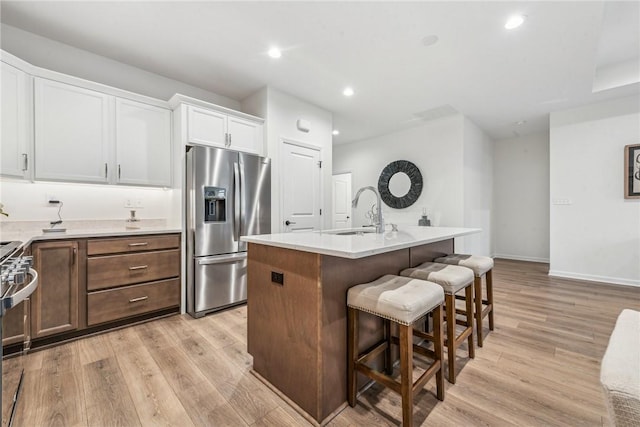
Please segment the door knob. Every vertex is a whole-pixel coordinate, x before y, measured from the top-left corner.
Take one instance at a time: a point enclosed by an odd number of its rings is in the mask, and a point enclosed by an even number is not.
[[[293,221],[286,220],[285,223],[286,226],[293,225],[291,224],[296,224],[296,222],[291,222]]]

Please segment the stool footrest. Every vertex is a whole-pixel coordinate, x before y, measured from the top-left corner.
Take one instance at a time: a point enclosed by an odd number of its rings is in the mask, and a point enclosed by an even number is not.
[[[388,344],[386,340],[382,340],[375,344],[371,347],[363,352],[364,356],[358,355],[357,363],[363,364],[367,363],[371,360],[377,358],[383,351],[387,349]]]
[[[412,390],[413,393],[423,388],[424,386],[429,380],[440,368],[441,363],[440,361],[436,361],[413,383]]]
[[[396,381],[390,377],[361,363],[356,363],[355,369],[373,380],[382,384],[399,394],[401,394],[401,385]]]

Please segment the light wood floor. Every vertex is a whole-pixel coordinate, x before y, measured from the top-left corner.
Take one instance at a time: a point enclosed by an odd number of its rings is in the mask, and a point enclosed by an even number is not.
[[[246,352],[246,308],[242,307],[196,320],[186,316],[175,316],[34,352],[28,356],[18,426],[128,426],[147,425],[202,426],[296,426],[309,424],[250,373],[251,358]],[[486,338],[484,347],[476,351],[476,358],[462,365],[456,386],[448,384],[444,403],[435,400],[433,381],[416,397],[415,424],[439,426],[508,425],[530,426],[549,425],[601,425],[606,422],[606,414],[599,382],[599,364],[618,313],[624,308],[640,309],[640,289],[548,278],[546,264],[497,260],[494,272],[496,327]],[[331,426],[379,426],[400,424],[400,400],[394,393],[375,385],[360,396],[356,408],[347,408],[331,422]]]

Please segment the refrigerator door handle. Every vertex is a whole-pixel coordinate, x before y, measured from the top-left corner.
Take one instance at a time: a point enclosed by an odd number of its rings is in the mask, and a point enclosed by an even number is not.
[[[228,263],[240,261],[246,258],[247,255],[244,251],[243,253],[233,254],[225,256],[218,256],[198,258],[196,262],[200,265],[206,265]]]
[[[244,199],[245,195],[244,194],[245,172],[245,167],[244,163],[239,163],[239,192],[237,196],[239,200],[239,211],[238,236],[245,235],[245,225],[247,221],[247,213],[243,211],[247,208],[244,205],[245,200]]]
[[[240,214],[241,210],[240,201],[241,184],[240,177],[239,165],[236,161],[233,166],[234,166],[234,222],[233,226],[234,240],[237,241],[239,240],[240,226]]]

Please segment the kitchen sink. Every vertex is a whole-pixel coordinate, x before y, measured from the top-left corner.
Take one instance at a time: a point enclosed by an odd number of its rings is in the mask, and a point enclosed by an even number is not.
[[[357,229],[335,230],[325,231],[325,233],[330,234],[338,235],[342,236],[361,235],[372,233],[376,233],[374,228],[357,228]]]

